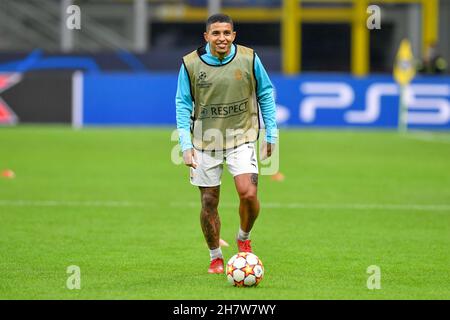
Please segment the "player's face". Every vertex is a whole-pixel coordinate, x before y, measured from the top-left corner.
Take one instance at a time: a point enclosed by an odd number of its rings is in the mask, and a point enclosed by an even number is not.
[[[236,32],[234,32],[231,24],[223,22],[217,22],[210,25],[208,30],[204,34],[205,41],[209,43],[212,54],[221,58],[229,54],[233,42],[236,36]]]

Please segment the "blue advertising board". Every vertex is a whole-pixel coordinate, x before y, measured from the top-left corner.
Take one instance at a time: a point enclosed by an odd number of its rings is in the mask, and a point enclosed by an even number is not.
[[[83,88],[83,125],[171,125],[175,124],[175,96],[177,84],[177,76],[172,74],[126,73],[113,73],[109,74],[101,73],[89,73],[84,75]]]
[[[289,77],[278,74],[271,74],[271,79],[276,90],[277,120],[280,126],[305,127],[348,127],[397,128],[400,98],[400,89],[391,76],[373,76],[358,78],[348,75],[313,74]],[[153,74],[147,73],[137,74],[119,73],[115,74],[89,73],[84,75],[83,88],[83,125],[166,125],[175,126],[175,97],[177,82],[177,74]],[[418,77],[405,91],[404,98],[408,109],[407,120],[409,128],[423,128],[450,129],[450,77],[437,76],[433,77]]]

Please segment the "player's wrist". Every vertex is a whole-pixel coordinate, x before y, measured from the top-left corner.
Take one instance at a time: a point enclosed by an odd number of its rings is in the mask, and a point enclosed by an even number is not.
[[[275,145],[277,141],[277,138],[276,138],[269,136],[270,137],[266,137],[265,140],[266,143]]]
[[[275,128],[266,129],[265,140],[267,143],[276,144],[278,137],[278,130],[275,126]]]
[[[192,151],[193,147],[194,146],[190,143],[188,144],[184,144],[181,146],[181,150],[183,153],[190,150]]]

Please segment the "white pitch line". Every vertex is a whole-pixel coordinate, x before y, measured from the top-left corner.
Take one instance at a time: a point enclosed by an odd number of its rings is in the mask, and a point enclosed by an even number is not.
[[[433,134],[433,133],[425,131],[416,131],[408,134],[403,135],[402,137],[409,139],[422,141],[427,142],[439,143],[450,144],[450,136],[446,135]]]
[[[35,206],[40,207],[56,207],[60,206],[71,207],[137,207],[152,206],[148,203],[137,202],[119,201],[69,201],[47,200],[41,200],[43,201],[35,200],[0,200],[0,206],[26,206],[31,207]]]
[[[339,209],[350,210],[404,210],[427,211],[450,211],[450,204],[425,205],[417,204],[330,204],[310,203],[312,204],[304,203],[272,203],[261,203],[261,207],[265,208],[280,209],[322,209],[335,210]],[[189,202],[187,203],[173,203],[170,205],[177,207],[199,207],[201,204],[194,202]],[[233,208],[238,207],[237,201],[235,204],[229,203],[219,203],[219,207]]]
[[[268,202],[260,204],[263,208],[280,209],[315,209],[338,210],[403,210],[426,211],[450,211],[450,204],[437,204],[433,205],[417,204],[361,204],[363,203],[343,204],[303,203],[286,203]],[[152,202],[108,201],[70,201],[48,200],[0,200],[0,206],[23,207],[152,207],[158,205],[162,203]],[[172,202],[167,204],[173,207],[199,207],[201,203],[193,202]],[[219,204],[219,207],[232,208],[238,208],[238,203],[223,202]]]

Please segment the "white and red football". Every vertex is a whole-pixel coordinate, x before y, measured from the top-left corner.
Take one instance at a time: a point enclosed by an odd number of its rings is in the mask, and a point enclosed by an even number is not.
[[[240,252],[232,257],[227,264],[226,271],[227,279],[229,283],[235,286],[242,287],[246,287],[255,286],[259,284],[263,277],[264,273],[264,269],[263,265],[261,261],[255,254],[246,252]]]

